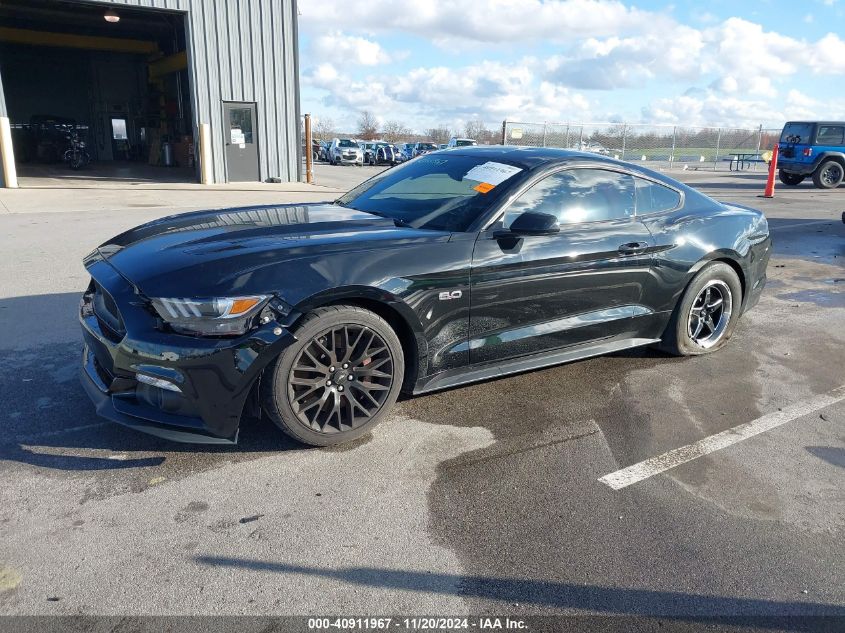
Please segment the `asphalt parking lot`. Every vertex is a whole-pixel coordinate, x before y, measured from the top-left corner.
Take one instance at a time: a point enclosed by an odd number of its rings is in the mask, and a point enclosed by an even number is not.
[[[770,616],[774,628],[803,630],[801,621],[781,616],[834,615],[845,619],[845,389],[845,224],[845,186],[835,191],[779,187],[773,200],[761,199],[763,173],[723,174],[690,171],[673,174],[720,200],[757,206],[767,212],[774,241],[767,288],[757,308],[744,316],[729,346],[714,355],[679,360],[651,350],[636,350],[404,400],[390,419],[354,446],[308,450],[289,441],[268,422],[249,424],[233,448],[178,445],[151,438],[98,419],[76,378],[81,341],[75,308],[87,280],[79,259],[104,239],[133,225],[171,212],[165,202],[120,211],[86,210],[77,196],[68,210],[59,202],[21,205],[21,195],[0,208],[0,396],[3,433],[0,446],[0,614],[581,614],[646,615],[700,624],[715,616]],[[761,433],[614,490],[600,478],[749,422]],[[317,184],[346,189],[377,169],[316,165]],[[207,206],[264,201],[275,194],[261,190],[221,196],[197,192]],[[278,192],[281,202],[320,198],[321,193]]]

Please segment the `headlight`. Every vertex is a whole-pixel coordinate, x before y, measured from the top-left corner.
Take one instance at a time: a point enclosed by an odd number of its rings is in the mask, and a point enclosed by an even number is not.
[[[171,298],[153,298],[152,303],[159,316],[172,327],[174,331],[185,334],[200,335],[235,335],[244,333],[252,326],[253,319],[266,302],[267,295],[205,299]]]

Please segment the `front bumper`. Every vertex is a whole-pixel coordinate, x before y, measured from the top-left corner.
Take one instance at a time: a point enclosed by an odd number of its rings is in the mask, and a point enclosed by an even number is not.
[[[335,161],[341,164],[363,164],[363,156],[354,155],[352,156],[339,155]]]
[[[158,319],[147,307],[135,288],[127,282],[104,259],[88,264],[88,269],[99,289],[90,288],[80,302],[80,320],[85,344],[80,373],[83,386],[95,405],[98,415],[138,430],[176,441],[204,443],[235,443],[245,403],[261,372],[271,360],[295,340],[292,334],[274,320],[238,338],[201,338],[170,333],[158,329]],[[103,318],[95,305],[96,292],[109,294],[110,304],[120,313],[114,318]],[[137,381],[138,374],[167,381],[177,387],[179,391],[173,391]],[[273,333],[278,328],[282,328],[279,336]]]

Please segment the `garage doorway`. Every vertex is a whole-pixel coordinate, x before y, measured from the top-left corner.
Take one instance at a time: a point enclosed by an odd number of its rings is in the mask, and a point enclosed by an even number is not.
[[[61,0],[4,0],[0,5],[0,23],[7,27],[0,30],[0,70],[11,127],[19,184],[23,187],[63,187],[166,182],[198,182],[193,139],[194,119],[191,106],[184,13]],[[91,161],[79,169],[72,169],[62,159],[74,136],[83,143]]]

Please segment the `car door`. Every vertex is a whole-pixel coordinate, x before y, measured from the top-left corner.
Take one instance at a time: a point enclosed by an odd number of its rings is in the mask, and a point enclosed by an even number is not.
[[[558,171],[543,178],[518,195],[505,210],[503,217],[479,233],[474,252],[471,276],[471,305],[469,335],[470,360],[472,364],[495,361],[598,341],[607,341],[635,336],[633,316],[648,309],[641,305],[641,297],[650,275],[652,238],[648,230],[635,216],[634,178],[624,172],[597,168],[572,168]],[[526,213],[550,214],[557,218],[559,231],[546,235],[512,234],[507,232],[519,216]]]

